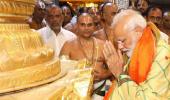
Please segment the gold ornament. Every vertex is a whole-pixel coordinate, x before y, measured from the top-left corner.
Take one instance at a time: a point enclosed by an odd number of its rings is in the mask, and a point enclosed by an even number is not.
[[[0,3],[0,44],[1,42],[0,51],[0,93],[13,91],[15,90],[22,89],[50,82],[48,79],[55,77],[56,75],[60,73],[60,63],[58,59],[54,58],[54,50],[44,45],[41,40],[38,33],[31,30],[28,24],[27,25],[25,21],[32,13],[34,8],[35,2],[34,0],[1,0]],[[43,81],[42,83],[40,82]]]

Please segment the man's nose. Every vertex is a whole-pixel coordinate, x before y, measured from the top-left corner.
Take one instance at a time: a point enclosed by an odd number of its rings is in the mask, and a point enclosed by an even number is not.
[[[55,17],[54,16],[53,21],[57,21],[58,19],[59,18]]]
[[[53,18],[55,19],[51,19],[51,23],[55,25],[59,25],[61,22],[57,19],[59,18]]]
[[[88,27],[90,26],[86,25],[84,26],[85,30],[88,29],[90,28]]]

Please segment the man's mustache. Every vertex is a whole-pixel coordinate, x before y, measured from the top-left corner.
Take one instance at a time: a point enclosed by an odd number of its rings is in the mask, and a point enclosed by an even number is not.
[[[122,52],[125,53],[131,50],[132,49],[121,49]]]
[[[59,26],[61,24],[54,22],[56,23],[51,23],[51,26]]]

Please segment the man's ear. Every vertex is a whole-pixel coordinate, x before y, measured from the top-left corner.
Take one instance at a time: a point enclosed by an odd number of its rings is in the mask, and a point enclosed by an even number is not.
[[[137,26],[136,28],[135,26],[135,31],[138,32],[143,32],[143,28],[139,26]]]
[[[143,28],[142,28],[139,26],[138,25],[135,29],[135,32],[138,34],[136,34],[139,39],[141,37],[143,32]]]
[[[62,13],[61,17],[61,21],[63,24],[64,20],[64,15]]]

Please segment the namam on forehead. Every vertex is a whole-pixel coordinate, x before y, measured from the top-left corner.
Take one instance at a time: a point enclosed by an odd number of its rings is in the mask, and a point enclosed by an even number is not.
[[[62,9],[65,10],[70,10],[67,6],[63,6]]]
[[[92,23],[93,25],[93,20],[92,16],[88,15],[90,14],[84,13],[82,14],[78,17],[78,21],[79,25],[81,23],[89,24],[87,23]]]
[[[63,10],[63,13],[67,13],[71,15],[71,11],[69,7],[65,6],[64,5],[61,9]]]
[[[89,14],[93,14],[93,15],[97,13],[98,11],[98,9],[94,7],[90,8],[88,12]]]

